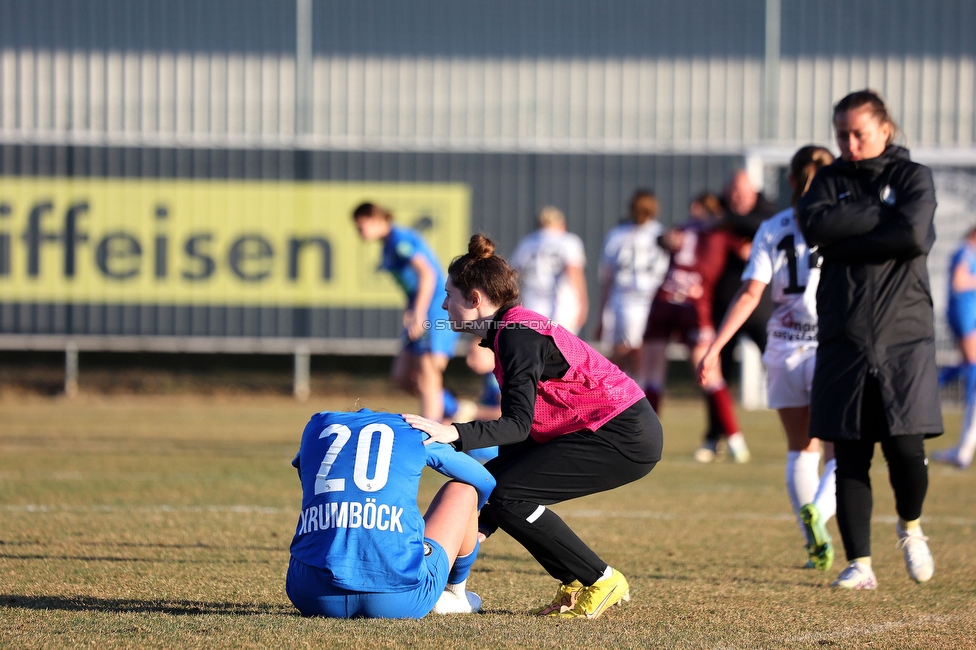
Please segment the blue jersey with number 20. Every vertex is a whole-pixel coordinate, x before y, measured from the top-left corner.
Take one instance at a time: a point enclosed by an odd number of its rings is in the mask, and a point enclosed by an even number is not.
[[[357,412],[323,412],[314,415],[305,428],[300,449],[292,464],[298,469],[303,488],[302,511],[290,551],[297,560],[328,572],[335,586],[358,592],[397,592],[409,590],[419,584],[424,555],[424,521],[416,501],[422,470],[426,465],[447,476],[472,485],[477,489],[480,509],[494,486],[494,479],[478,462],[447,445],[439,443],[424,445],[427,434],[411,427],[398,415],[361,410]]]

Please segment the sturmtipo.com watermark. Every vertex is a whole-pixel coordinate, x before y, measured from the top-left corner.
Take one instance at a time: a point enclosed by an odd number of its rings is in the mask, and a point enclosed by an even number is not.
[[[555,328],[558,325],[550,319],[541,319],[539,320],[527,320],[516,322],[492,322],[492,329],[522,329],[543,330]],[[422,323],[425,330],[443,331],[443,330],[466,331],[479,329],[473,321],[455,321],[448,319],[439,319],[434,321],[426,320]]]

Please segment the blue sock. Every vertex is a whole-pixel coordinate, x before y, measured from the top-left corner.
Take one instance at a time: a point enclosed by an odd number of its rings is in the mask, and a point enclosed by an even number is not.
[[[960,376],[963,366],[947,366],[940,369],[938,375],[938,381],[940,386],[944,386],[955,380]]]
[[[480,548],[480,542],[477,540],[473,551],[466,555],[457,557],[451,569],[448,579],[448,584],[458,584],[467,579],[471,568],[477,558]]]
[[[444,407],[443,412],[445,418],[451,418],[457,413],[458,405],[457,400],[453,394],[446,389],[443,389],[443,399]]]
[[[966,387],[965,400],[967,401],[976,396],[976,365],[972,364],[964,364],[961,368],[962,377],[965,381]]]

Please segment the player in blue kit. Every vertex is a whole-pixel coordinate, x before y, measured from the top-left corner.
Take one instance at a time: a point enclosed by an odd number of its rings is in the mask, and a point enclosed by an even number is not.
[[[947,313],[947,321],[958,344],[963,363],[954,371],[961,375],[965,393],[965,405],[959,442],[952,448],[931,452],[930,457],[934,460],[951,464],[963,469],[970,465],[976,452],[976,226],[968,230],[965,239],[952,255],[949,267],[949,291]]]
[[[450,419],[457,412],[457,401],[451,393],[443,389],[443,373],[457,346],[458,334],[447,326],[447,313],[442,307],[446,294],[444,288],[446,278],[436,256],[418,232],[392,224],[392,213],[373,203],[363,203],[354,210],[353,217],[359,236],[366,242],[382,240],[383,248],[380,269],[390,272],[407,297],[407,305],[403,318],[405,344],[393,365],[392,378],[397,385],[421,399],[421,415],[434,420]]]
[[[496,482],[477,461],[445,444],[423,444],[428,435],[407,425],[400,415],[362,410],[355,412],[323,412],[314,415],[305,427],[299,452],[292,463],[298,470],[303,487],[302,510],[292,545],[285,591],[302,614],[342,618],[420,618],[429,613],[472,613],[480,610],[481,598],[465,589],[467,575],[478,554],[477,516]],[[440,489],[423,518],[416,501],[422,470],[426,465],[453,479]]]

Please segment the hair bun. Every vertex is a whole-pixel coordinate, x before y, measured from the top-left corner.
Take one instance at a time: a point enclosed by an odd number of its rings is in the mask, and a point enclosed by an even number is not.
[[[479,233],[472,236],[469,242],[468,250],[469,254],[476,258],[483,259],[490,258],[494,253],[495,249],[495,245],[493,241],[484,235]]]

